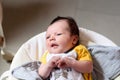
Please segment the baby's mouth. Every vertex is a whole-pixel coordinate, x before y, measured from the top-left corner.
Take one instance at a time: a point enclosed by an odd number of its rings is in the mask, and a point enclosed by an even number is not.
[[[51,47],[55,48],[59,45],[56,44],[52,44]]]

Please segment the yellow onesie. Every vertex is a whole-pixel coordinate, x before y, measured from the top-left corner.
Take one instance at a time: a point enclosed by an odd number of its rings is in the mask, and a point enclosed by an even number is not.
[[[92,58],[90,54],[86,48],[86,47],[82,45],[80,45],[76,46],[73,50],[77,53],[77,58],[75,58],[79,61],[83,60],[92,61]],[[49,54],[49,53],[50,52],[46,51],[41,58],[40,61],[45,64],[47,63],[47,59],[46,59]],[[86,80],[92,80],[92,78],[91,73],[83,73],[83,75],[85,79]],[[69,52],[68,51],[68,53],[69,53]]]

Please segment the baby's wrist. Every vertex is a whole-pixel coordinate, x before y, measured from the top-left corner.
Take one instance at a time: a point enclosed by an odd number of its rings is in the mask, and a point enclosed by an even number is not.
[[[73,67],[75,64],[76,60],[74,58],[70,57],[68,57],[72,60],[69,62],[70,67]]]
[[[47,68],[50,70],[54,68],[54,66],[53,65],[49,65],[48,63]]]

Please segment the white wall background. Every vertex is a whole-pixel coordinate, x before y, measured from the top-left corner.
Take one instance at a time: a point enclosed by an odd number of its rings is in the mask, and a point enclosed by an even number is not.
[[[6,38],[6,50],[7,50],[14,53],[15,54],[21,45],[30,38],[35,35],[43,31],[45,31],[50,22],[54,17],[59,16],[72,16],[77,22],[79,26],[95,31],[102,34],[110,39],[118,45],[120,46],[120,37],[119,39],[120,31],[119,33],[120,29],[120,0],[2,0],[3,8],[3,24],[4,34]],[[0,68],[1,66],[0,72],[2,73],[3,71],[1,70],[2,69],[6,70],[3,67],[4,65],[5,67],[7,63],[3,62],[2,65],[0,62]]]

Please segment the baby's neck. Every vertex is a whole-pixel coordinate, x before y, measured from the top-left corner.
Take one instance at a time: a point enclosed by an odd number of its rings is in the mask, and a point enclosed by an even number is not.
[[[67,53],[71,51],[71,49],[72,51],[74,47],[71,48],[65,52],[63,53]]]

